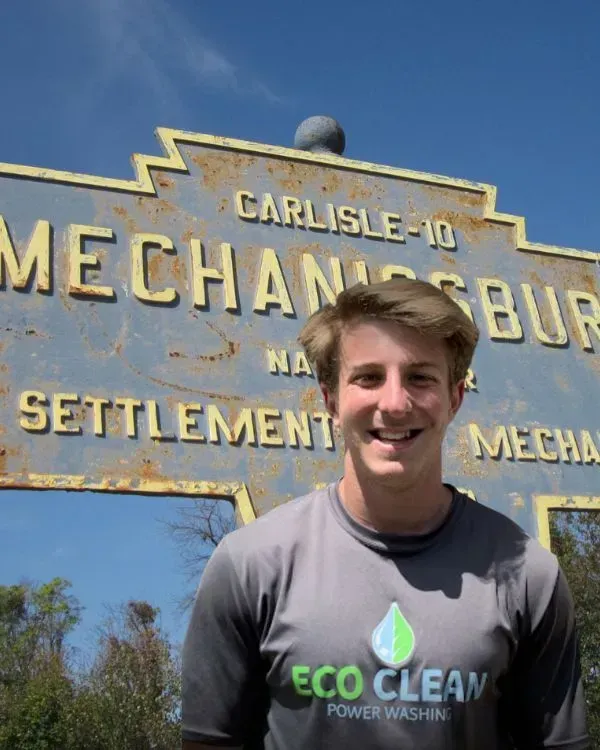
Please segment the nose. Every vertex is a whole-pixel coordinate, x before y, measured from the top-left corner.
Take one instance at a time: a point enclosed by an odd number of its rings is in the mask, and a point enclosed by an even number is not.
[[[411,411],[413,405],[410,394],[403,383],[401,377],[397,374],[389,374],[386,379],[380,390],[379,399],[379,408],[381,412],[394,416],[402,416]]]

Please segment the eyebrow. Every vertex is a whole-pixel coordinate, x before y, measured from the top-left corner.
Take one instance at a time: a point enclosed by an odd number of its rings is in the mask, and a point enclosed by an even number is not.
[[[416,369],[423,368],[429,368],[437,370],[443,369],[438,363],[422,360],[424,361],[412,362],[407,365],[408,368]],[[382,363],[374,362],[367,361],[367,362],[357,364],[350,367],[349,371],[353,373],[359,371],[370,368],[382,368]]]

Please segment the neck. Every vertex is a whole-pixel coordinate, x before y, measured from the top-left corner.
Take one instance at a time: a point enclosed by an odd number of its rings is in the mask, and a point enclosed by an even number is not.
[[[442,483],[441,474],[423,479],[410,486],[404,487],[400,486],[396,487],[384,481],[378,482],[371,477],[361,479],[351,468],[345,472],[339,488],[341,502],[353,518],[363,525],[383,533],[412,534],[424,534],[438,527],[449,512],[452,501],[452,491]]]

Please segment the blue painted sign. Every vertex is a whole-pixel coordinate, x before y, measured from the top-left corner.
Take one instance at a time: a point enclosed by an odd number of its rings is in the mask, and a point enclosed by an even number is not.
[[[337,477],[342,472],[338,439],[320,398],[315,377],[295,339],[306,317],[347,285],[403,275],[426,279],[446,290],[480,327],[482,336],[469,378],[467,399],[448,437],[445,475],[479,501],[501,510],[548,544],[548,508],[600,508],[600,400],[600,251],[545,246],[527,241],[524,219],[496,212],[494,186],[253,143],[158,129],[164,157],[134,156],[136,180],[123,180],[3,164],[0,173],[0,487],[88,489],[220,497],[235,500],[242,521]]]

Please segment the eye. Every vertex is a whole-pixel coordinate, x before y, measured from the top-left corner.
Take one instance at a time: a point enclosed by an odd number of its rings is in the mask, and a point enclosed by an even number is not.
[[[428,373],[416,372],[418,373],[414,373],[410,376],[410,380],[418,384],[422,384],[433,383],[437,382],[437,378],[433,375]]]
[[[371,387],[379,383],[381,379],[377,373],[360,373],[353,377],[352,382],[358,385],[365,387]]]

